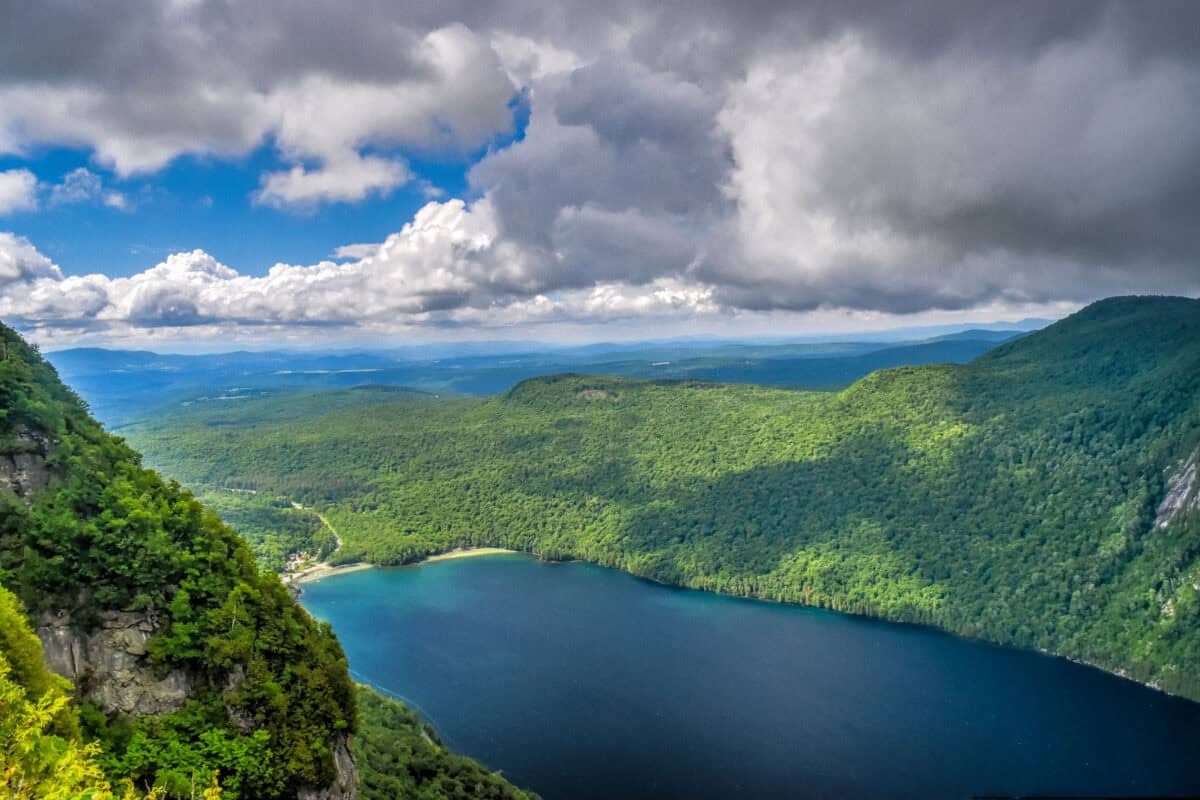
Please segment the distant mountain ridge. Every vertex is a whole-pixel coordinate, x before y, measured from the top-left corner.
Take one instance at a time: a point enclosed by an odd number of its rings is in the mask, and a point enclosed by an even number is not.
[[[57,351],[46,356],[89,403],[92,412],[109,426],[120,426],[187,402],[219,397],[225,400],[322,387],[359,385],[402,385],[425,391],[479,395],[500,393],[526,378],[563,371],[598,372],[636,377],[696,378],[817,389],[841,388],[874,369],[907,364],[968,361],[1020,331],[975,329],[911,341],[825,341],[803,342],[705,340],[594,345],[480,354],[469,348],[461,355],[436,359],[405,359],[400,352],[330,352],[244,351],[205,355],[176,355],[86,348]]]

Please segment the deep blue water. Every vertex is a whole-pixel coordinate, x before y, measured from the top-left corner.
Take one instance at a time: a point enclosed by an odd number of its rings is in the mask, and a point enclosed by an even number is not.
[[[358,679],[404,697],[422,710],[448,744],[550,800],[574,798],[968,797],[979,794],[1200,795],[1200,706],[1064,660],[974,643],[918,627],[893,625],[822,611],[748,601],[663,587],[587,564],[545,564],[514,554],[346,574],[305,586],[302,602],[318,617],[332,622]]]

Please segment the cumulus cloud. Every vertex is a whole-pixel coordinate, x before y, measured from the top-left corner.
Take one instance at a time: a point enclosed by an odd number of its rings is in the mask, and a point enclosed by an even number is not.
[[[123,176],[156,172],[181,154],[229,156],[244,154],[270,140],[296,168],[264,177],[259,199],[274,204],[353,200],[399,185],[408,175],[400,158],[374,158],[363,152],[367,147],[470,150],[512,127],[509,103],[515,89],[487,38],[456,22],[414,28],[403,14],[381,19],[357,15],[332,2],[275,8],[207,2],[162,4],[157,2],[99,3],[87,8],[53,1],[9,7],[0,42],[0,153],[20,154],[36,143],[90,147],[98,161]]]
[[[0,315],[33,327],[90,327],[179,328],[208,325],[350,326],[376,324],[510,324],[582,317],[601,319],[650,314],[705,314],[718,312],[710,288],[673,278],[655,278],[639,284],[609,280],[566,292],[542,285],[522,250],[499,238],[495,212],[486,199],[469,206],[460,200],[427,204],[402,230],[379,245],[349,246],[356,259],[347,263],[325,261],[312,265],[275,264],[263,277],[242,275],[202,250],[174,254],[152,268],[129,277],[111,278],[99,274],[67,277],[26,240],[0,234],[0,281],[8,284],[0,295]]]
[[[777,54],[757,60],[719,115],[735,153],[728,189],[738,208],[731,225],[741,258],[738,271],[713,271],[708,277],[731,286],[730,299],[745,306],[810,307],[821,304],[904,309],[959,307],[994,298],[1041,300],[1131,287],[1134,275],[1145,288],[1170,288],[1194,277],[1200,230],[1186,221],[1198,210],[1186,199],[1200,170],[1200,118],[1187,98],[1200,97],[1200,69],[1169,62],[1140,63],[1104,34],[1083,41],[1062,43],[1020,65],[991,59],[969,64],[954,58],[912,62],[872,48],[858,36],[846,35],[802,54]]]
[[[64,175],[61,182],[50,187],[50,205],[65,205],[90,202],[100,202],[111,208],[122,210],[128,208],[128,200],[125,195],[118,191],[105,189],[100,176],[86,168],[80,167]]]
[[[482,160],[470,173],[471,184],[490,200],[502,236],[526,254],[528,291],[572,290],[606,282],[641,284],[660,278],[683,278],[704,256],[708,234],[728,210],[719,185],[729,160],[713,119],[718,104],[702,88],[680,77],[657,74],[643,68],[598,62],[543,81],[534,94],[531,117],[523,140]]]
[[[341,3],[133,2],[82,7],[54,2],[21,5],[0,37],[0,152],[19,153],[38,142],[83,146],[120,175],[154,171],[181,154],[241,154],[270,141],[288,166],[262,176],[256,202],[295,209],[384,195],[416,177],[406,158],[436,151],[486,152],[470,170],[467,198],[431,201],[402,230],[378,245],[347,245],[326,263],[275,266],[264,276],[228,274],[193,252],[126,280],[90,276],[73,288],[89,321],[154,326],[370,324],[399,319],[443,325],[622,314],[714,314],[825,310],[896,313],[1069,304],[1129,291],[1200,293],[1200,11],[1194,3],[1034,2],[878,3],[858,0],[740,3],[700,0],[690,5],[503,0],[499,3],[373,4],[349,14]],[[45,276],[0,289],[0,311],[32,320],[66,318],[65,278]],[[487,148],[513,125],[512,99],[519,92],[529,123],[511,144]]]
[[[60,183],[52,187],[50,195],[50,204],[70,204],[90,201],[100,196],[103,190],[101,178],[86,168],[80,167],[66,174]]]
[[[302,207],[313,207],[321,201],[358,201],[371,194],[385,195],[409,179],[409,171],[403,162],[371,156],[363,157],[350,153],[309,172],[303,165],[295,165],[290,170],[264,174],[260,188],[253,197],[256,203],[278,207],[295,206]]]
[[[38,181],[35,175],[27,169],[13,169],[5,171],[0,171],[0,214],[6,214],[15,212],[32,210],[37,207],[37,193]]]
[[[10,233],[0,232],[0,289],[14,283],[28,283],[41,279],[55,281],[63,279],[61,270],[49,259],[38,251],[28,240]]]
[[[378,252],[381,246],[379,243],[355,243],[336,247],[332,254],[332,258],[339,259],[349,259],[358,260],[374,254]]]

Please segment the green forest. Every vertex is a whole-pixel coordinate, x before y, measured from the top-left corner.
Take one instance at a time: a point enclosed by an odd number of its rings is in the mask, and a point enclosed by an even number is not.
[[[123,431],[158,469],[194,485],[286,498],[321,512],[344,540],[333,560],[399,564],[463,545],[502,545],[553,559],[579,558],[676,585],[938,626],[961,635],[1067,655],[1200,700],[1200,514],[1182,513],[1160,528],[1154,519],[1170,478],[1200,445],[1200,302],[1181,298],[1116,298],[1098,303],[1035,334],[1002,345],[968,364],[904,367],[876,372],[837,392],[807,392],[755,386],[566,375],[531,379],[494,398],[448,398],[347,389],[188,409]]]
[[[299,606],[274,572],[259,569],[246,542],[185,489],[141,465],[141,457],[120,439],[106,433],[44,359],[9,329],[0,325],[0,585],[0,659],[0,794],[14,798],[153,797],[250,799],[293,798],[306,790],[331,786],[337,778],[333,751],[360,728],[357,696],[342,649],[327,624],[317,622]],[[28,621],[67,615],[84,635],[113,613],[135,614],[154,622],[155,632],[146,644],[146,670],[161,677],[174,672],[188,676],[190,688],[182,705],[169,713],[122,716],[92,704],[91,686],[74,687],[45,669],[42,647]],[[400,750],[380,732],[379,709],[372,705],[354,747],[394,754],[368,773],[378,778],[390,771],[429,798],[462,797],[454,787],[469,779],[493,785],[504,781],[440,748]],[[246,513],[268,526],[262,532],[247,524],[258,546],[269,553],[281,535],[295,544],[329,552],[329,532],[291,505],[265,495],[247,512],[230,492],[223,505],[240,523]],[[420,769],[415,773],[403,763],[410,751],[419,754]],[[419,728],[404,709],[387,712]]]
[[[395,800],[399,798],[414,800],[536,800],[536,796],[515,788],[496,773],[492,773],[473,760],[451,753],[442,744],[435,730],[404,705],[366,686],[358,686],[360,730],[353,743],[353,751],[360,775],[360,800]]]

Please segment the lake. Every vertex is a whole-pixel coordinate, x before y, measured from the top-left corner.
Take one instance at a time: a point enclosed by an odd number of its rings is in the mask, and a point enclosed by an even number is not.
[[[302,602],[315,616],[330,622],[343,643],[355,678],[401,696],[425,715],[447,744],[550,800],[603,798],[958,797],[986,794],[1130,795],[1200,794],[1200,706],[1065,660],[976,643],[914,626],[895,625],[828,612],[668,588],[585,563],[545,564],[521,555],[498,555],[344,574],[304,586]]]

